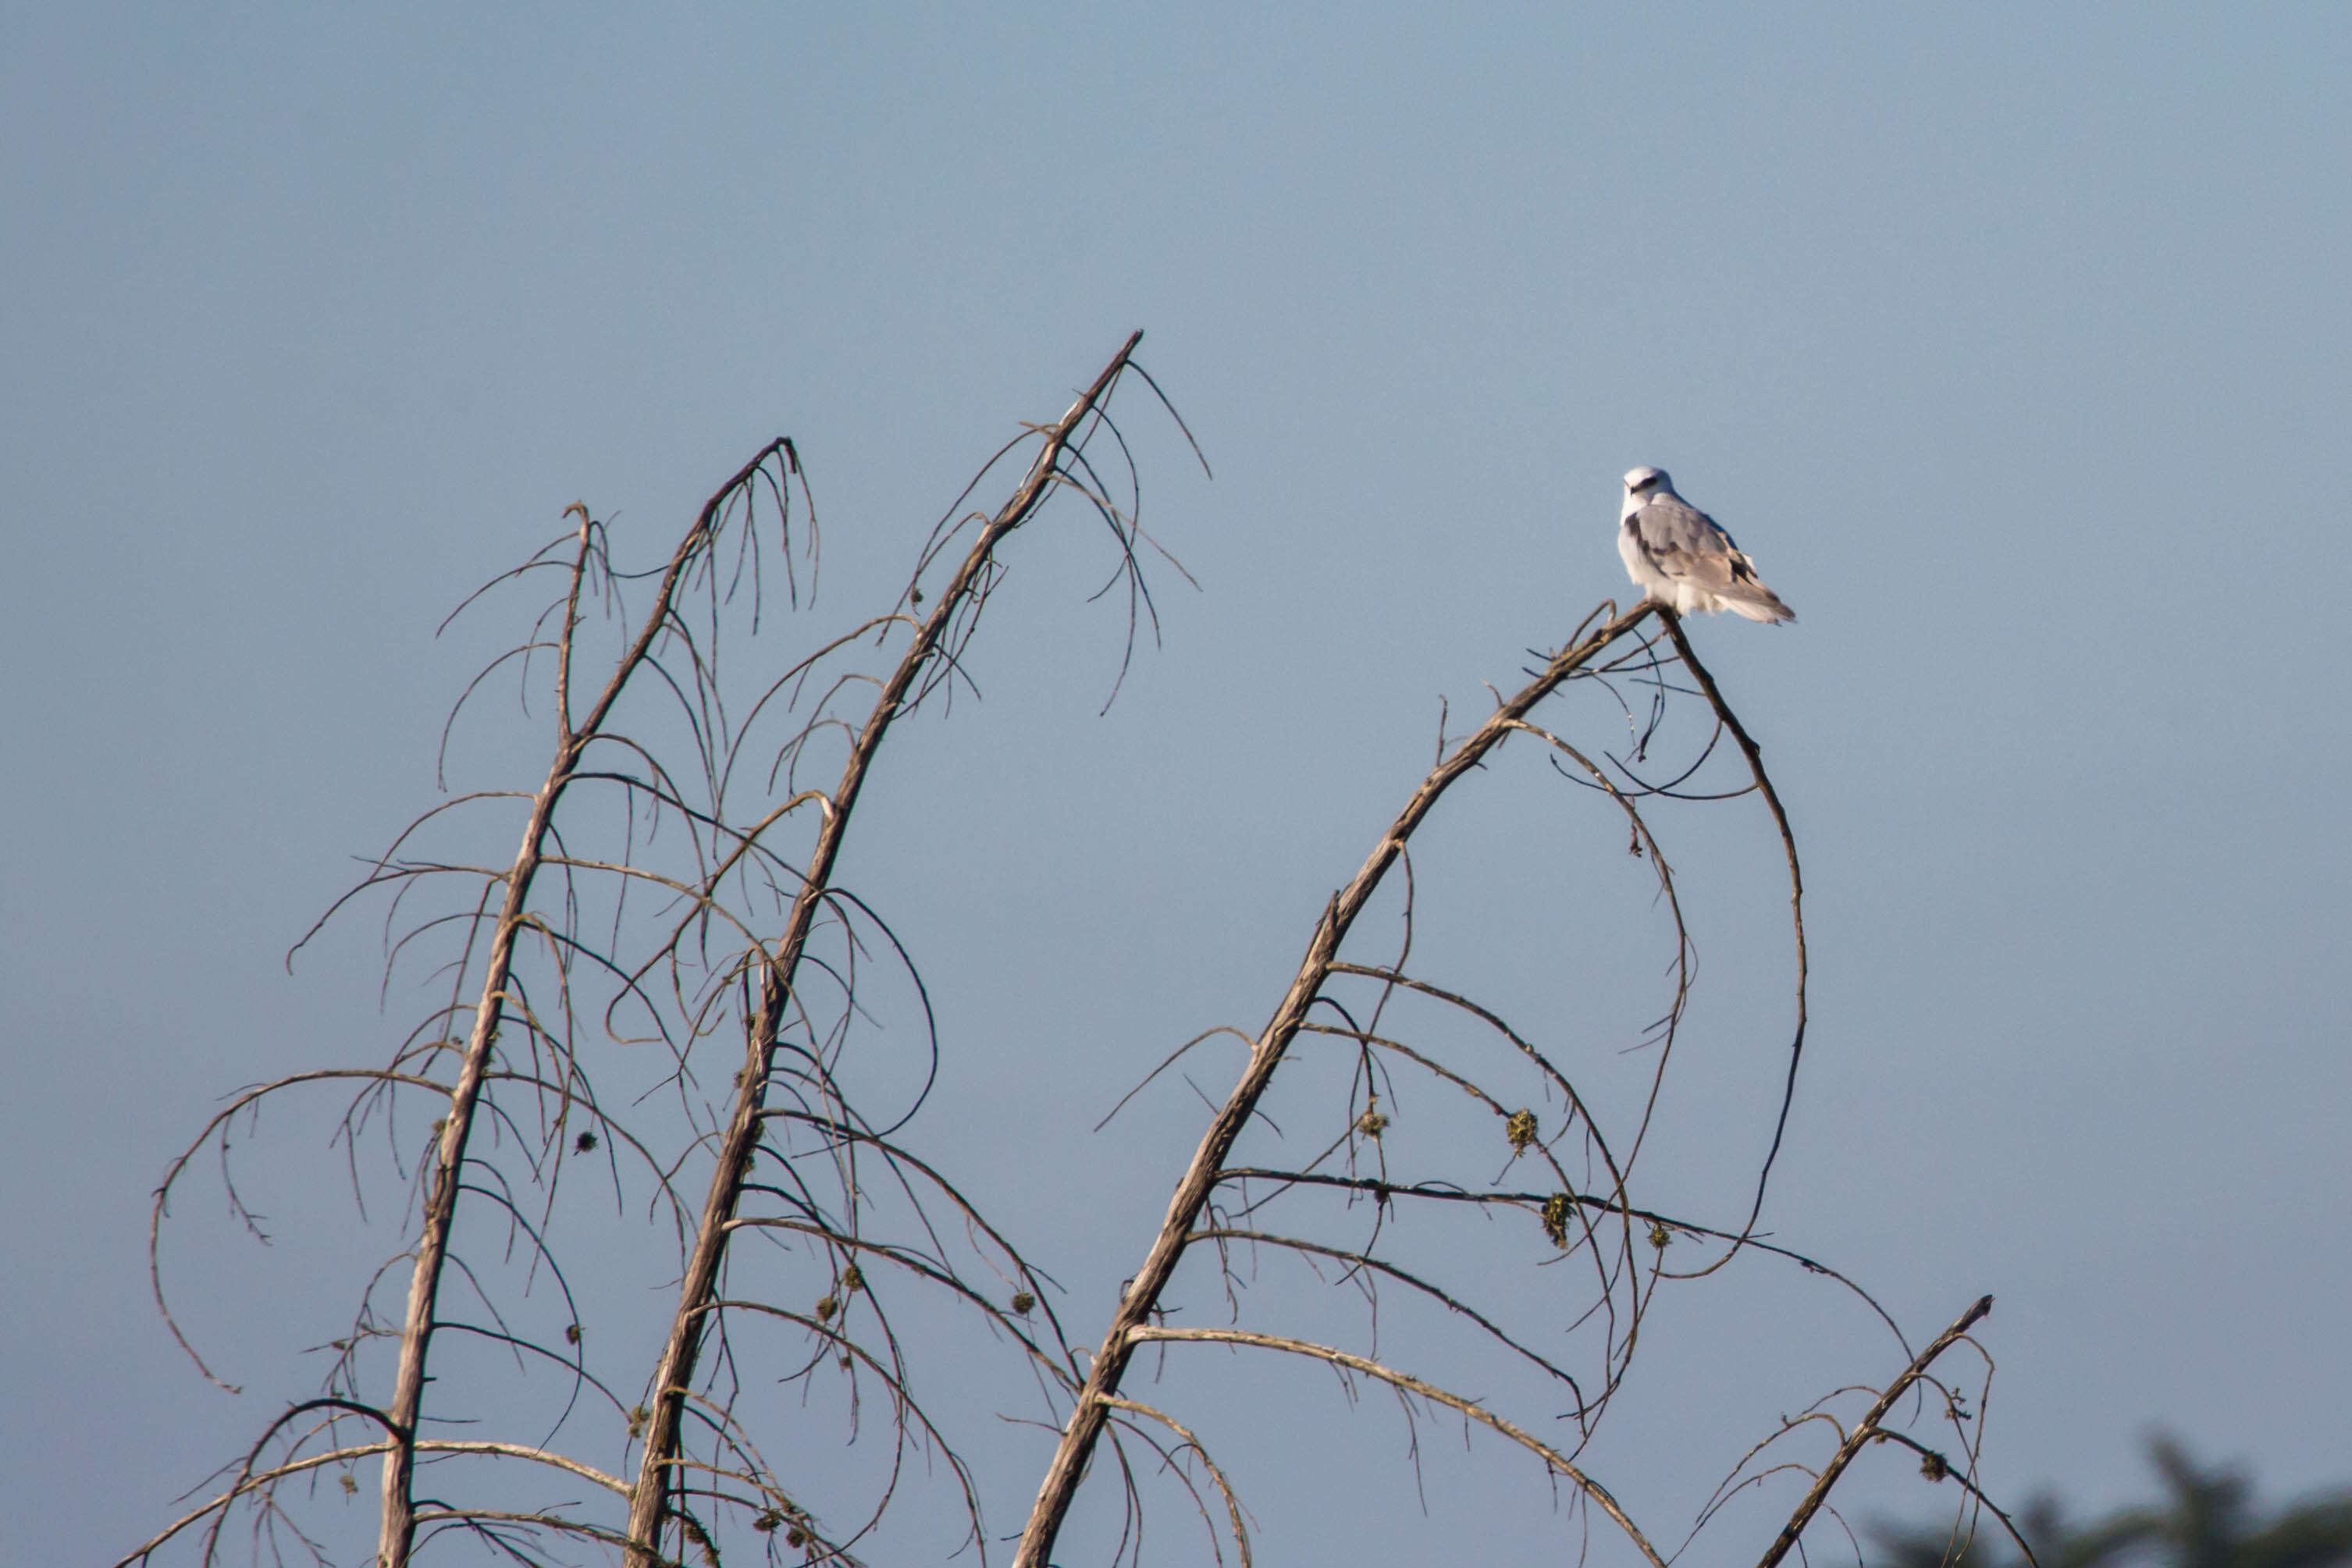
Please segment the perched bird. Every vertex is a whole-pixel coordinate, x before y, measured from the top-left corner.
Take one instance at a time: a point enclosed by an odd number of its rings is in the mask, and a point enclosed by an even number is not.
[[[1727,531],[1676,494],[1665,471],[1644,465],[1625,474],[1619,549],[1633,582],[1654,599],[1684,614],[1727,610],[1755,622],[1770,623],[1794,620],[1793,612],[1759,578],[1750,559],[1739,549]]]

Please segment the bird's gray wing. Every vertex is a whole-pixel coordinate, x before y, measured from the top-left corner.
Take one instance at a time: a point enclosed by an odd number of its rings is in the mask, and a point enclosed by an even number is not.
[[[1756,580],[1754,570],[1726,531],[1706,516],[1674,497],[1658,497],[1638,510],[1632,519],[1635,538],[1645,559],[1664,577],[1677,581],[1688,581],[1713,593],[1737,593]]]

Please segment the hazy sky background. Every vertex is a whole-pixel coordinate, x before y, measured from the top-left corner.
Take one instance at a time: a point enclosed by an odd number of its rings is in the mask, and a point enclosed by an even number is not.
[[[1735,531],[1802,620],[1785,631],[1711,621],[1694,635],[1765,745],[1808,854],[1817,1024],[1769,1219],[1780,1237],[1864,1279],[1920,1333],[1995,1292],[1990,1483],[2103,1506],[2145,1490],[2141,1437],[2159,1423],[2285,1492],[2352,1479],[2352,1166],[2344,1145],[2352,684],[2341,649],[2352,402],[2352,14],[2338,6],[1459,8],[1065,7],[26,7],[0,8],[1,781],[14,830],[0,872],[0,1543],[22,1562],[110,1559],[315,1375],[296,1357],[353,1283],[236,1248],[214,1277],[184,1253],[180,1285],[249,1395],[221,1396],[175,1350],[146,1300],[147,1194],[225,1092],[300,1063],[378,1061],[405,1023],[378,1013],[365,923],[286,975],[281,955],[389,831],[433,800],[432,745],[478,648],[431,636],[446,610],[588,501],[645,559],[761,440],[794,436],[825,517],[827,628],[885,600],[930,521],[1018,421],[1053,417],[1131,329],[1216,465],[1212,483],[1140,413],[1148,522],[1195,575],[1107,717],[1116,616],[1076,612],[1099,559],[1032,538],[982,641],[988,699],[886,751],[855,879],[900,921],[950,1027],[944,1146],[1025,1223],[1089,1344],[1201,1124],[1189,1093],[1160,1096],[1116,1139],[1083,1130],[1173,1043],[1214,1022],[1259,1027],[1321,906],[1425,766],[1444,695],[1462,716],[1623,581],[1612,540],[1621,472],[1654,462]],[[1416,1509],[1393,1414],[1368,1400],[1340,1447],[1302,1462],[1291,1437],[1338,1420],[1326,1381],[1234,1440],[1289,1459],[1255,1490],[1271,1561],[1555,1560],[1558,1525],[1470,1510],[1474,1480]],[[1654,1390],[1629,1392],[1620,1478],[1675,1519],[1779,1410],[1890,1368],[1860,1324],[1780,1304],[1753,1342],[1658,1341]],[[1679,1125],[1696,1160],[1748,1161],[1784,1036],[1767,830],[1739,806],[1678,830],[1717,924]],[[1431,849],[1431,897],[1475,917],[1450,939],[1510,974],[1572,962],[1572,923],[1653,917],[1602,823],[1574,875],[1472,810]],[[321,1131],[286,1115],[268,1157],[331,1177]],[[992,1521],[1013,1530],[1036,1472],[1013,1463]],[[1594,819],[1529,783],[1528,824]],[[1360,1519],[1367,1477],[1403,1498],[1397,1518]],[[1944,1501],[1913,1479],[1878,1514]]]

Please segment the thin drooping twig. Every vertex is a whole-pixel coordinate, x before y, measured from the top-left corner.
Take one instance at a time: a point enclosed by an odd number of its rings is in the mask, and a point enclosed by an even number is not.
[[[1795,946],[1795,1022],[1782,1097],[1769,1149],[1759,1171],[1755,1197],[1742,1234],[1752,1233],[1760,1213],[1769,1180],[1785,1134],[1806,1034],[1808,963],[1801,872],[1792,829],[1761,759],[1760,749],[1722,695],[1710,672],[1697,658],[1675,612],[1661,607],[1660,617],[1685,666],[1691,672],[1721,724],[1730,731],[1771,814],[1783,843],[1790,883],[1790,902]]]
[[[1220,1343],[1275,1350],[1319,1360],[1345,1370],[1373,1377],[1402,1391],[1446,1406],[1535,1452],[1556,1473],[1565,1477],[1615,1521],[1654,1568],[1666,1568],[1663,1558],[1606,1489],[1556,1449],[1472,1400],[1360,1356],[1329,1347],[1301,1341],[1237,1330],[1175,1328],[1145,1323],[1130,1332],[1132,1343],[1171,1342]]]
[[[1105,1402],[1113,1408],[1150,1417],[1177,1434],[1200,1458],[1226,1508],[1229,1528],[1237,1549],[1241,1568],[1252,1568],[1254,1559],[1242,1506],[1229,1480],[1195,1433],[1161,1411],[1143,1404],[1117,1396],[1106,1396]],[[1222,1550],[1216,1551],[1217,1559],[1222,1563]],[[1215,1547],[1213,1531],[1211,1543]]]
[[[652,1382],[644,1451],[631,1500],[627,1534],[630,1568],[648,1568],[659,1559],[659,1542],[670,1514],[674,1475],[680,1464],[682,1411],[717,1301],[718,1277],[732,1238],[732,1221],[764,1124],[762,1108],[781,1029],[796,998],[800,965],[813,925],[828,898],[832,873],[866,777],[890,727],[941,661],[952,665],[953,633],[975,613],[996,569],[992,552],[1061,484],[1064,456],[1124,371],[1142,334],[1136,332],[1058,422],[1043,429],[1041,448],[1015,493],[984,527],[877,696],[833,791],[781,938],[765,958],[760,998],[748,1036],[747,1056],[729,1124],[719,1142],[710,1187],[680,1286],[677,1307]]]
[[[1226,1227],[1202,1230],[1197,1239],[1269,1246],[1283,1249],[1305,1257],[1320,1257],[1347,1266],[1349,1270],[1395,1281],[1471,1322],[1490,1338],[1575,1391],[1576,1379],[1555,1364],[1527,1346],[1483,1313],[1446,1290],[1410,1271],[1369,1254],[1270,1232]]]
[[[1928,1469],[1955,1482],[1974,1504],[1993,1514],[2030,1568],[2041,1568],[2029,1541],[2010,1513],[1992,1500],[1969,1476],[1954,1467],[1947,1457],[1902,1432],[1882,1427],[1877,1435],[1880,1439],[1895,1443],[1918,1454]]]
[[[425,1077],[366,1069],[329,1069],[294,1073],[240,1092],[226,1107],[215,1113],[199,1134],[172,1163],[153,1195],[151,1208],[149,1255],[152,1295],[170,1333],[209,1382],[234,1395],[243,1391],[216,1375],[189,1342],[169,1305],[163,1284],[161,1255],[162,1227],[174,1186],[198,1151],[219,1132],[242,1112],[279,1090],[311,1082],[358,1080],[380,1083],[390,1082],[446,1093],[447,1086]]]
[[[546,851],[555,810],[624,692],[670,623],[679,583],[710,542],[716,522],[737,494],[779,455],[795,469],[798,460],[788,440],[771,443],[710,498],[673,552],[647,614],[588,714],[575,725],[570,705],[574,636],[580,619],[580,591],[594,549],[594,528],[583,507],[557,653],[557,743],[546,779],[535,795],[520,848],[505,877],[505,892],[491,937],[471,1027],[424,1187],[423,1212],[391,1401],[384,1413],[392,1445],[383,1459],[378,1556],[382,1568],[406,1568],[417,1528],[414,1487],[417,1425],[462,1170],[500,1028],[512,999],[510,984],[519,936],[530,922],[529,898]]]
[[[1806,1271],[1831,1281],[1853,1295],[1877,1317],[1907,1354],[1909,1347],[1899,1324],[1878,1301],[1847,1275],[1807,1254],[1748,1235],[1713,1228],[1668,1213],[1635,1207],[1602,1196],[1507,1190],[1480,1191],[1273,1168],[1229,1167],[1220,1174],[1227,1180],[1259,1181],[1289,1186],[1334,1187],[1370,1195],[1384,1204],[1405,1198],[1468,1205],[1506,1205],[1539,1212],[1549,1202],[1562,1201],[1577,1210],[1592,1211],[1693,1237],[1752,1249],[1794,1262]]]
[[[155,1552],[194,1524],[227,1507],[241,1497],[267,1488],[290,1476],[389,1451],[393,1441],[386,1440],[333,1449],[295,1458],[238,1480],[226,1491],[189,1512],[116,1563],[115,1568],[131,1568],[150,1559]],[[625,1496],[625,1482],[564,1456],[523,1445],[485,1440],[423,1439],[414,1445],[418,1452],[523,1458],[581,1477],[611,1492]]]
[[[1990,1313],[1994,1300],[1989,1294],[1979,1299],[1911,1362],[1910,1365],[1889,1385],[1827,1463],[1776,1540],[1759,1561],[1758,1568],[1775,1568],[1788,1553],[1860,1449],[1871,1441],[1887,1413],[1940,1355],[1965,1336],[1972,1326]]]
[[[1013,1568],[1045,1568],[1110,1409],[1104,1399],[1118,1393],[1141,1330],[1147,1326],[1193,1236],[1197,1221],[1219,1179],[1224,1158],[1252,1116],[1337,962],[1341,944],[1414,832],[1454,783],[1480,765],[1538,705],[1660,608],[1646,601],[1606,622],[1554,656],[1528,685],[1505,701],[1425,777],[1354,877],[1327,905],[1291,986],[1256,1041],[1239,1082],[1216,1114],[1176,1187],[1161,1227],[1115,1313],[1048,1466],[1013,1563]]]

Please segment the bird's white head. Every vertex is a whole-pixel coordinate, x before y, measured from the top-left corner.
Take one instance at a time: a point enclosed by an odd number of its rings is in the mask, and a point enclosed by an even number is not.
[[[1623,477],[1625,492],[1621,509],[1621,521],[1630,518],[1660,494],[1674,494],[1669,476],[1663,469],[1645,465],[1630,470]]]

